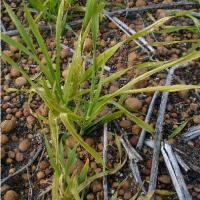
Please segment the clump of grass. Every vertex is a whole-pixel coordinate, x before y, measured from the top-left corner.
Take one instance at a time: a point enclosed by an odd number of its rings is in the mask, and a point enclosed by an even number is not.
[[[87,0],[85,15],[81,31],[77,40],[75,50],[72,59],[67,68],[68,71],[63,84],[61,80],[61,37],[63,30],[62,28],[66,21],[66,15],[65,11],[70,4],[66,1],[62,0],[59,7],[56,23],[55,35],[56,49],[56,55],[55,59],[50,57],[45,42],[40,33],[38,27],[26,5],[24,7],[25,14],[30,30],[42,52],[46,61],[45,66],[41,61],[37,54],[36,47],[30,35],[13,12],[9,5],[5,4],[6,10],[20,33],[23,43],[14,40],[6,35],[2,34],[2,40],[8,44],[13,46],[20,50],[21,54],[31,57],[40,68],[43,76],[32,80],[30,76],[10,57],[2,53],[2,57],[4,61],[17,69],[29,82],[32,90],[39,95],[48,107],[49,111],[48,119],[51,133],[52,147],[50,147],[46,139],[46,145],[50,158],[51,164],[55,171],[53,181],[53,200],[57,196],[64,199],[80,199],[79,193],[88,185],[85,182],[77,192],[78,185],[83,183],[78,178],[83,172],[84,178],[88,168],[88,161],[86,163],[82,173],[69,176],[67,166],[73,163],[75,150],[69,151],[68,160],[64,159],[63,155],[63,145],[60,136],[59,127],[62,123],[68,132],[75,138],[80,145],[94,157],[97,162],[103,165],[102,156],[98,153],[84,141],[81,135],[92,131],[96,127],[120,117],[124,114],[131,120],[147,131],[153,133],[153,128],[124,107],[121,100],[117,101],[116,97],[123,97],[129,94],[135,94],[144,92],[163,91],[175,91],[196,88],[200,86],[188,85],[160,86],[137,89],[132,89],[134,85],[152,75],[170,67],[179,64],[199,58],[200,54],[198,51],[194,51],[178,59],[170,61],[154,63],[149,62],[134,66],[132,67],[147,67],[148,70],[151,64],[153,68],[143,74],[138,76],[116,91],[103,96],[101,93],[103,86],[111,81],[115,80],[127,72],[130,68],[119,71],[105,78],[103,73],[106,62],[110,59],[121,46],[130,41],[153,31],[172,17],[163,18],[139,32],[134,34],[127,39],[118,43],[97,56],[96,52],[100,18],[104,5],[104,1],[96,0]],[[84,46],[84,42],[90,33],[92,36],[92,63],[87,69],[85,64],[87,60],[82,57]],[[107,105],[113,105],[111,111],[103,116],[99,117],[101,113]],[[84,89],[83,85],[86,80],[91,83],[90,89]],[[70,190],[70,197],[66,196]],[[106,171],[102,173],[101,176],[105,175]],[[90,180],[99,177],[97,176]]]

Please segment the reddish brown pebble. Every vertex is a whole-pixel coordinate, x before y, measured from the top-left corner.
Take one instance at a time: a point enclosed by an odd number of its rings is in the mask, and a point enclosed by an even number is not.
[[[123,189],[126,190],[128,189],[130,185],[129,182],[130,181],[125,181],[123,185],[122,186]]]
[[[171,182],[170,177],[167,175],[162,175],[158,177],[158,180],[162,183],[166,184],[170,184]]]
[[[45,161],[44,160],[39,163],[39,168],[42,170],[44,170],[49,167],[49,164]]]
[[[25,139],[21,142],[20,142],[19,146],[19,150],[23,152],[27,151],[30,146],[30,142],[29,139]]]
[[[134,146],[136,145],[138,141],[138,137],[136,136],[132,136],[129,141],[130,141],[131,145]]]
[[[9,142],[7,141],[9,140],[7,136],[5,134],[1,134],[0,137],[0,143],[3,145]]]
[[[92,191],[96,193],[97,192],[101,191],[103,189],[102,184],[101,182],[95,181],[92,183]]]
[[[94,198],[94,194],[90,193],[91,194],[88,194],[86,198],[88,199],[86,200],[94,200],[95,196]]]
[[[92,47],[92,40],[90,38],[86,38],[84,48],[84,50],[88,52],[91,51]]]
[[[127,200],[131,198],[132,196],[131,197],[131,192],[125,192],[124,195],[124,200]]]
[[[200,124],[200,115],[195,115],[193,118],[193,122],[196,124]]]
[[[86,138],[85,141],[89,146],[91,146],[95,144],[95,142],[93,138]]]
[[[146,5],[146,2],[143,0],[137,0],[135,5],[137,6],[135,7],[141,7]]]
[[[20,162],[24,160],[24,158],[23,154],[18,152],[18,154],[17,152],[15,158],[17,162]]]
[[[76,142],[76,140],[71,136],[69,136],[65,141],[65,145],[70,148],[73,148],[75,146]]]
[[[127,128],[127,129],[131,127],[131,121],[129,120],[123,120],[119,122],[120,127],[123,128]]]
[[[20,76],[20,72],[15,68],[13,68],[15,67],[11,68],[10,73],[11,77],[15,78],[16,77]]]
[[[140,110],[142,108],[142,104],[140,100],[136,98],[132,97],[128,97],[125,102],[125,106],[130,110]]]
[[[15,191],[11,190],[9,190],[5,193],[4,198],[4,200],[18,200],[19,198],[18,199],[18,195]]]
[[[17,87],[21,87],[26,85],[27,84],[27,80],[23,77],[19,77],[15,80],[15,84]]]
[[[40,180],[45,177],[45,173],[43,171],[39,171],[37,174],[37,179]]]
[[[135,62],[133,61],[137,61],[135,60],[139,57],[138,56],[135,52],[131,52],[128,56],[128,64],[129,66],[133,64]]]
[[[183,90],[178,92],[178,96],[182,99],[187,99],[189,95],[189,91],[187,90]]]
[[[9,120],[5,120],[1,122],[0,126],[2,133],[7,133],[14,129],[16,125],[16,120],[17,119],[13,118]]]

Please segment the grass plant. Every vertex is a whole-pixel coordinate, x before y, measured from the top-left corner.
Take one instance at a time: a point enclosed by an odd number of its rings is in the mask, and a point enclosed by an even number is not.
[[[97,41],[100,21],[102,12],[104,5],[104,1],[98,0],[88,0],[85,9],[85,15],[80,33],[76,43],[75,51],[71,61],[68,65],[67,70],[68,70],[63,83],[61,76],[61,38],[63,31],[63,26],[66,22],[68,8],[70,5],[70,1],[61,0],[58,10],[56,22],[55,34],[56,50],[56,58],[50,58],[47,47],[35,21],[32,16],[28,7],[24,4],[24,11],[29,27],[29,33],[24,27],[14,13],[9,5],[5,3],[6,10],[14,23],[20,34],[22,42],[19,42],[2,33],[1,37],[4,42],[17,48],[22,54],[32,58],[40,68],[42,76],[32,80],[29,74],[16,62],[2,52],[1,56],[4,61],[17,69],[29,82],[32,90],[40,96],[49,109],[48,121],[50,128],[52,145],[49,144],[47,139],[45,139],[46,146],[49,154],[51,164],[54,169],[54,175],[52,189],[52,198],[57,199],[58,195],[60,199],[84,199],[84,194],[83,189],[94,179],[102,176],[111,172],[106,171],[99,175],[90,178],[88,182],[87,175],[89,161],[87,160],[81,172],[74,173],[70,174],[70,167],[74,164],[76,155],[76,148],[68,150],[67,160],[63,154],[65,148],[61,137],[59,128],[62,123],[65,127],[67,132],[69,132],[84,149],[94,157],[97,163],[103,164],[102,156],[85,142],[82,135],[92,132],[95,128],[122,116],[125,115],[132,121],[150,133],[154,132],[153,128],[136,116],[134,112],[130,112],[123,106],[123,102],[116,100],[129,94],[158,91],[173,91],[200,88],[200,86],[190,85],[157,86],[138,89],[134,89],[134,85],[157,73],[170,67],[200,58],[200,52],[195,50],[178,59],[164,62],[148,62],[136,65],[112,74],[105,78],[104,73],[104,68],[106,63],[117,51],[121,46],[133,40],[150,33],[157,29],[172,17],[166,17],[159,20],[142,30],[132,35],[126,39],[107,49],[101,54],[97,55]],[[134,78],[129,82],[114,92],[106,95],[102,95],[102,89],[104,85],[119,78],[133,67],[147,68],[147,72]],[[84,45],[86,39],[90,34],[92,38],[92,64],[86,67],[87,60],[83,57]],[[42,63],[38,55],[37,47],[38,45],[46,61],[46,65]],[[100,115],[107,105],[112,105],[111,111],[100,118]],[[89,89],[84,89],[83,85],[85,81],[89,81],[91,84]]]

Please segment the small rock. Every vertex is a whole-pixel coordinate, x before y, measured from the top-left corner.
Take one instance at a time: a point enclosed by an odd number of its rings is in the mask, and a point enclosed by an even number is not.
[[[140,110],[142,108],[142,104],[140,100],[136,98],[132,97],[128,97],[125,102],[125,106],[130,110]]]
[[[120,127],[123,128],[127,128],[127,129],[131,127],[131,125],[132,125],[130,120],[123,120],[119,122]]]
[[[77,143],[75,139],[71,136],[69,136],[65,141],[65,145],[70,148],[73,148],[76,144]]]
[[[162,175],[158,177],[158,180],[162,183],[166,184],[170,184],[171,182],[170,177],[167,175]]]
[[[18,147],[20,151],[24,152],[27,151],[30,146],[31,143],[30,143],[29,139],[24,139],[21,143],[20,141],[19,147]]]
[[[84,50],[88,52],[91,51],[92,47],[92,40],[90,38],[86,38],[84,48]]]
[[[125,181],[123,185],[122,186],[123,189],[126,190],[128,189],[130,185],[129,181]]]
[[[90,193],[91,194],[88,194],[86,198],[88,199],[86,200],[94,200],[95,196],[94,198],[94,194]]]
[[[2,133],[7,133],[14,129],[16,125],[16,120],[17,119],[13,118],[9,120],[3,120],[5,121],[1,122],[0,126]]]
[[[15,159],[15,152],[13,151],[8,151],[8,157],[13,159],[14,157]]]
[[[37,176],[37,179],[40,180],[44,178],[45,177],[45,173],[43,171],[39,171],[36,176]]]
[[[132,197],[131,192],[125,192],[124,195],[124,200],[127,200],[131,198]]]
[[[146,2],[143,0],[137,0],[135,4],[137,8],[138,7],[141,7],[146,5]]]
[[[20,73],[16,68],[12,67],[10,71],[11,78],[12,77],[14,78],[20,76]]]
[[[198,107],[199,107],[197,103],[191,103],[190,105],[190,109],[195,112],[197,111]]]
[[[135,135],[139,135],[140,131],[141,133],[141,128],[137,125],[133,125],[132,128],[132,133]]]
[[[92,191],[96,193],[97,192],[101,191],[103,188],[102,183],[97,181],[95,181],[91,184],[92,190]]]
[[[109,22],[108,27],[111,29],[117,29],[117,25],[115,23],[111,22]]]
[[[136,136],[132,136],[130,140],[129,140],[131,145],[134,146],[136,145],[138,141],[138,137]]]
[[[85,141],[89,146],[93,146],[95,143],[94,139],[92,138],[86,138]]]
[[[27,117],[26,120],[29,125],[33,125],[33,124],[35,120],[35,118],[34,117],[30,115],[30,116]]]
[[[11,190],[9,190],[5,193],[4,198],[4,200],[18,200],[19,198],[18,199],[18,195],[15,191]]]
[[[15,80],[15,84],[17,87],[21,87],[26,85],[27,84],[27,80],[23,77],[19,77]]]
[[[189,95],[189,91],[187,90],[183,90],[178,92],[178,96],[182,99],[187,99]]]
[[[193,122],[196,124],[200,124],[200,115],[195,115],[193,118]]]
[[[160,19],[168,16],[168,14],[165,10],[159,9],[156,11],[156,15],[157,19]]]
[[[49,167],[49,164],[45,161],[44,160],[39,163],[39,168],[42,170],[44,170]]]
[[[7,136],[5,134],[1,134],[0,137],[0,143],[3,145],[9,142],[7,141],[9,140]]]
[[[24,157],[22,153],[18,152],[17,151],[15,158],[17,162],[20,162],[24,160]]]
[[[67,58],[67,57],[69,54],[68,50],[69,51],[68,49],[62,49],[61,53],[61,57],[62,59]]]
[[[25,102],[23,105],[23,115],[26,117],[30,115],[30,113],[31,115],[30,110],[28,102]]]
[[[48,115],[49,108],[48,110],[48,108],[45,104],[41,104],[37,110],[36,113],[45,117]]]
[[[70,174],[74,173],[75,170],[77,173],[80,173],[84,165],[83,161],[82,161],[79,159],[77,159],[74,165],[72,165],[69,172]]]
[[[133,61],[137,61],[135,60],[139,57],[138,56],[135,52],[131,52],[128,56],[128,64],[129,66],[133,64],[135,62]]]

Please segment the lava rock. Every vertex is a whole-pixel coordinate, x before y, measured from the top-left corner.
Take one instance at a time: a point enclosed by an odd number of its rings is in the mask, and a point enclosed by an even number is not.
[[[5,121],[1,122],[0,126],[2,133],[7,133],[14,129],[16,126],[16,120],[17,119],[13,118],[9,120],[3,120]]]
[[[19,198],[18,199],[18,195],[15,191],[11,190],[9,190],[5,193],[4,198],[4,200],[18,200]]]
[[[27,151],[30,146],[31,143],[30,143],[29,139],[24,139],[21,143],[20,141],[19,147],[18,147],[20,151],[24,152]]]
[[[15,84],[17,87],[21,87],[26,85],[27,84],[27,80],[23,77],[21,77],[23,76],[19,77],[15,80]]]
[[[130,110],[140,110],[142,107],[142,103],[139,99],[132,97],[128,97],[125,102],[125,106]]]

